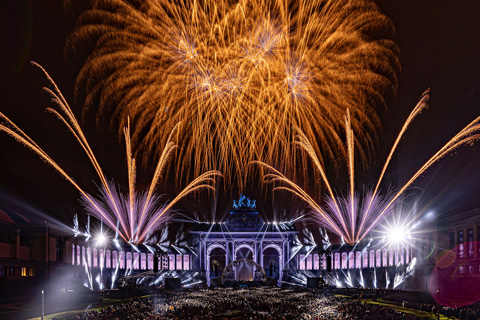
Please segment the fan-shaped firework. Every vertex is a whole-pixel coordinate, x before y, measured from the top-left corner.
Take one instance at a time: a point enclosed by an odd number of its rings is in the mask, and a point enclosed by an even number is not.
[[[373,191],[367,192],[363,197],[355,193],[354,176],[354,136],[348,111],[345,118],[347,154],[348,152],[349,191],[348,198],[335,196],[323,167],[312,145],[305,134],[300,131],[296,137],[296,144],[307,153],[320,174],[321,179],[317,185],[324,183],[328,191],[328,196],[326,200],[326,207],[322,207],[306,192],[299,186],[277,170],[263,162],[256,162],[261,166],[268,169],[270,173],[265,176],[266,181],[281,184],[273,190],[287,190],[305,201],[310,207],[314,217],[319,223],[351,244],[359,241],[364,237],[380,222],[391,213],[394,206],[399,199],[418,177],[422,175],[431,165],[449,153],[462,145],[472,143],[480,138],[480,117],[478,117],[451,139],[436,153],[398,190],[389,192],[385,195],[380,195],[379,188],[391,158],[406,130],[416,116],[426,108],[430,91],[426,91],[405,122],[395,142],[383,167],[381,174]]]
[[[132,153],[130,137],[130,125],[128,121],[124,133],[126,145],[129,189],[128,195],[124,197],[114,184],[109,183],[82,131],[70,107],[54,82],[41,66],[35,64],[43,71],[55,89],[44,88],[50,94],[52,101],[58,105],[60,112],[52,108],[47,109],[58,117],[75,137],[85,152],[94,167],[101,182],[100,190],[101,194],[98,199],[90,195],[81,187],[43,150],[27,135],[23,131],[4,115],[0,112],[0,119],[5,123],[0,125],[0,131],[4,131],[40,156],[44,161],[51,165],[80,192],[86,209],[89,213],[102,220],[111,228],[117,232],[126,241],[133,243],[140,243],[164,225],[173,206],[186,195],[200,189],[214,189],[215,179],[221,174],[217,171],[209,171],[196,178],[171,201],[161,206],[159,197],[154,192],[160,177],[173,151],[177,146],[171,140],[170,135],[160,156],[148,191],[143,193],[136,190],[136,165]]]
[[[346,108],[351,109],[352,121],[362,147],[362,155],[368,159],[379,122],[374,106],[384,103],[383,96],[387,90],[396,89],[399,67],[398,48],[391,39],[394,32],[391,22],[381,13],[373,2],[366,0],[300,0],[182,1],[152,0],[139,1],[117,0],[91,0],[91,8],[79,17],[77,27],[69,40],[71,47],[78,48],[93,42],[94,48],[77,77],[76,95],[85,98],[86,110],[97,109],[97,121],[107,117],[115,128],[124,128],[129,117],[136,123],[133,140],[144,147],[146,159],[158,150],[168,131],[179,121],[187,122],[180,135],[186,140],[178,170],[186,175],[192,163],[195,174],[211,168],[222,170],[229,181],[243,185],[250,159],[259,159],[290,169],[294,168],[291,145],[293,126],[299,126],[311,141],[318,141],[315,150],[324,156],[331,157],[346,154],[339,135]]]

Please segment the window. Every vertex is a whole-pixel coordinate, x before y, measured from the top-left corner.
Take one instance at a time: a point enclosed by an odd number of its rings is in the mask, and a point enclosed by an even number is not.
[[[146,253],[141,253],[140,258],[141,256],[141,270],[146,270],[147,268]]]
[[[118,268],[122,269],[125,269],[125,252],[121,251],[120,250],[119,257],[119,263],[120,267]]]
[[[354,254],[356,254],[356,268],[361,268],[362,266],[361,267],[362,259],[362,253],[359,251],[358,251]]]
[[[178,270],[182,270],[182,266],[183,258],[181,254],[177,254],[176,257],[176,269]]]
[[[34,277],[34,270],[31,266],[29,269],[28,267],[28,276],[30,277]]]
[[[300,256],[299,254],[299,270],[305,270],[305,255],[301,254]]]
[[[367,268],[369,267],[368,252],[365,248],[365,251],[363,253],[363,268]],[[373,252],[372,255],[373,257]]]
[[[104,250],[102,249],[100,249],[99,252],[99,266],[102,270],[105,266],[104,262],[105,262]]]
[[[6,267],[4,266],[0,266],[0,276],[6,276]]]
[[[23,277],[27,277],[27,269],[26,267],[22,267],[21,270],[21,276]]]
[[[126,255],[126,268],[128,269],[132,269],[132,254],[131,252],[127,252]]]
[[[320,259],[319,254],[314,254],[314,259],[313,266],[314,270],[319,270],[320,268]]]
[[[341,254],[342,264],[342,269],[347,269],[348,267],[348,256],[346,252],[344,252]]]
[[[94,248],[93,251],[93,267],[97,267],[98,265],[98,252],[96,248]]]
[[[354,252],[349,252],[348,255],[348,268],[350,269],[354,269],[355,267],[355,256]]]
[[[480,225],[478,226],[477,227],[478,232],[477,237],[477,241],[479,241],[480,243]],[[477,248],[479,255],[480,253],[480,245],[477,245],[477,247],[478,249]],[[452,247],[453,249],[453,246]]]
[[[449,243],[449,249],[451,250],[453,249],[455,245],[454,232],[450,232],[448,233]]]
[[[467,231],[468,237],[468,256],[469,258],[473,258],[474,254],[474,232],[473,228],[469,228]]]
[[[9,276],[15,276],[15,268],[16,267],[13,266],[9,267]]]
[[[150,253],[147,255],[148,259],[148,270],[153,270],[154,268],[154,257],[152,253]]]
[[[91,260],[92,262],[91,255],[91,249],[89,246],[87,249],[87,266],[90,267],[91,267]]]
[[[118,268],[118,253],[117,251],[113,251],[112,254],[112,268]]]
[[[82,266],[85,266],[86,260],[85,255],[86,251],[84,246],[82,246]]]
[[[306,258],[306,269],[308,270],[312,270],[312,256],[310,253]]]
[[[375,254],[374,250],[370,250],[369,255],[370,253],[370,268],[374,268],[375,266]],[[378,256],[377,258],[377,264],[378,262]],[[378,253],[378,250],[377,251]]]
[[[158,269],[161,270],[167,270],[169,267],[169,263],[168,259],[169,260],[167,255],[162,255],[162,263],[161,268]],[[159,263],[160,265],[160,260]]]
[[[459,251],[459,258],[462,259],[465,257],[464,248],[464,232],[465,231],[462,230],[458,231],[458,235]]]
[[[57,239],[56,240],[56,262],[64,262],[65,259],[64,254],[65,248],[66,248],[64,239],[59,238]]]
[[[133,268],[137,270],[140,268],[139,265],[139,253],[135,252],[133,254]]]
[[[188,255],[184,255],[183,258],[184,259],[183,262],[183,269],[185,270],[189,270],[190,268],[190,256]]]
[[[106,268],[111,268],[111,252],[110,250],[106,250],[105,267]]]
[[[334,257],[334,261],[335,269],[340,269],[340,253],[335,253]]]

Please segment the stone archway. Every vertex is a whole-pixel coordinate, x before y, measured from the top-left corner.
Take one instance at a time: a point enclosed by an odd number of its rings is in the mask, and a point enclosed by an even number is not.
[[[228,281],[241,281],[246,279],[239,279],[238,276],[237,269],[243,268],[246,266],[252,268],[252,275],[251,279],[247,279],[246,281],[264,281],[267,279],[267,275],[264,269],[259,264],[252,260],[242,259],[238,259],[233,261],[224,268],[222,275],[223,282]]]
[[[226,246],[222,243],[212,243],[212,244],[208,246],[206,251],[205,254],[205,265],[207,280],[207,284],[210,285],[211,275],[212,269],[211,271],[211,266],[212,262],[211,255],[214,250],[219,249],[224,251],[225,259],[223,260],[227,261],[227,251]]]
[[[263,259],[269,256],[264,256],[267,250],[272,249],[276,251],[277,251],[278,255],[277,257],[278,261],[278,272],[278,280],[281,281],[283,276],[283,269],[284,265],[283,256],[283,251],[281,246],[275,243],[270,243],[263,247],[262,250],[261,259],[262,259],[261,263],[267,268],[269,267],[269,260],[265,266]],[[267,259],[270,260],[270,258]]]

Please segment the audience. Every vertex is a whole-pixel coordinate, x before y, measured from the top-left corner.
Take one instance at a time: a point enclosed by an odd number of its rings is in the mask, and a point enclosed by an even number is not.
[[[55,318],[57,320],[79,320],[90,319],[94,320],[139,319],[240,319],[244,320],[253,319],[265,320],[272,319],[392,319],[414,320],[423,318],[409,314],[396,311],[392,308],[366,303],[360,300],[303,289],[260,288],[250,289],[216,288],[218,289],[186,289],[181,291],[171,292],[165,291],[148,297],[135,299],[115,305],[111,305],[98,311],[88,311],[77,315]],[[470,311],[459,311],[453,308],[445,309],[441,310],[455,313],[455,317],[470,315]],[[433,310],[424,310],[430,312]]]

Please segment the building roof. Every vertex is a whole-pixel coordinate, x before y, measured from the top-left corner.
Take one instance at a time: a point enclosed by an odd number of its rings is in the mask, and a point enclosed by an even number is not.
[[[29,224],[32,222],[31,221],[21,214],[15,211],[10,210],[2,208],[0,208],[0,222],[6,223],[9,224]]]

